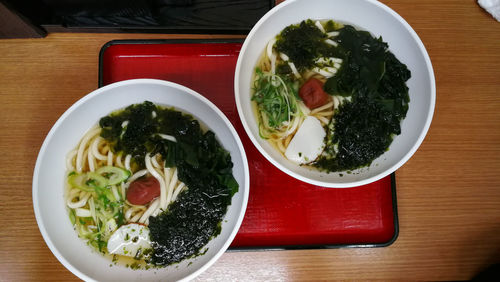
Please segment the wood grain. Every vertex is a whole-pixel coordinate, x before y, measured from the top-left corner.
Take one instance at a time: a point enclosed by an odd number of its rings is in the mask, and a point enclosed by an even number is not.
[[[404,17],[420,36],[430,55],[436,76],[437,100],[435,115],[427,137],[418,151],[397,173],[397,187],[400,234],[393,246],[376,248],[250,252],[228,252],[197,279],[201,281],[255,280],[291,281],[348,279],[415,280],[468,280],[490,264],[500,262],[500,129],[500,24],[478,6],[475,1],[444,0],[434,1],[387,0],[382,1]],[[31,180],[38,151],[49,129],[63,112],[74,102],[97,87],[98,55],[102,45],[112,39],[147,38],[206,38],[212,36],[190,35],[125,34],[85,34],[57,33],[42,39],[22,39],[0,40],[0,161],[2,165],[0,180],[0,281],[77,281],[76,277],[63,267],[52,254],[42,239],[34,218],[31,194]]]

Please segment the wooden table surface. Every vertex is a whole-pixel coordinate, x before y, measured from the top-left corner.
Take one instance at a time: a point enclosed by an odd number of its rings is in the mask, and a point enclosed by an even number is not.
[[[200,276],[198,280],[321,280],[342,279],[455,280],[469,279],[488,266],[500,262],[500,85],[500,24],[478,6],[476,1],[446,0],[385,0],[384,2],[405,18],[422,39],[432,60],[437,84],[437,102],[434,118],[427,137],[412,159],[397,171],[397,195],[400,231],[398,239],[390,246],[381,248],[356,248],[317,250],[234,252],[225,253],[214,265]],[[147,38],[206,38],[211,36],[144,34],[100,34],[56,33],[42,39],[22,39],[0,40],[0,162],[3,166],[0,170],[0,281],[78,280],[75,276],[61,265],[47,247],[37,227],[32,206],[32,175],[38,151],[51,126],[67,108],[85,94],[97,88],[98,56],[101,46],[112,39]]]

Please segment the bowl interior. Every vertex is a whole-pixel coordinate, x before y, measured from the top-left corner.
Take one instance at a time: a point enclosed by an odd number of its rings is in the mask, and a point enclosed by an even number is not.
[[[337,0],[291,0],[280,4],[267,13],[252,29],[245,41],[238,59],[235,76],[235,97],[239,114],[245,129],[252,141],[263,155],[272,163],[286,173],[301,180],[315,185],[340,188],[357,186],[369,183],[377,180],[392,173],[411,157],[423,140],[431,121],[434,109],[435,97],[435,87],[434,76],[431,63],[425,48],[415,32],[402,18],[389,8],[377,1],[363,0],[353,0],[349,1]],[[257,60],[269,40],[279,33],[282,29],[291,24],[296,24],[305,19],[331,19],[338,22],[352,25],[359,29],[366,30],[388,42],[390,51],[394,53],[399,60],[408,66],[412,74],[407,84],[409,88],[410,102],[407,116],[402,123],[402,133],[395,138],[388,151],[375,160],[369,168],[358,169],[349,174],[343,173],[326,173],[301,167],[287,160],[265,140],[259,137],[257,121],[252,109],[250,98],[251,94],[252,76]]]
[[[115,281],[134,280],[175,280],[194,277],[210,266],[228,247],[240,226],[246,207],[248,195],[248,168],[245,153],[236,132],[225,116],[210,102],[198,93],[180,85],[163,81],[142,79],[120,82],[99,89],[81,99],[65,112],[52,128],[42,146],[36,164],[33,181],[33,199],[36,218],[43,236],[50,249],[61,262],[78,277],[87,280],[111,280]],[[230,152],[234,164],[233,173],[239,185],[239,192],[234,195],[232,202],[223,221],[221,234],[208,243],[206,254],[165,268],[145,270],[133,270],[119,266],[110,266],[110,261],[94,251],[81,240],[71,226],[65,206],[63,195],[65,176],[65,155],[75,147],[85,132],[98,122],[99,118],[113,111],[135,103],[142,103],[145,99],[160,105],[173,106],[177,109],[191,114],[214,132],[224,148]]]

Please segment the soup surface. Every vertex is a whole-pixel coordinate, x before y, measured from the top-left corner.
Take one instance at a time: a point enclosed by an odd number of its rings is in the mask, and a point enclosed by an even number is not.
[[[260,137],[266,139],[289,160],[299,165],[306,165],[319,170],[330,172],[349,171],[368,166],[388,149],[394,136],[401,134],[401,122],[405,117],[410,103],[406,81],[412,76],[407,67],[394,56],[386,42],[350,25],[338,23],[332,20],[308,20],[286,27],[268,43],[255,68],[251,98],[259,124]]]
[[[205,253],[204,247],[209,240],[220,233],[221,223],[233,196],[238,190],[238,184],[233,176],[231,156],[220,144],[212,131],[202,129],[199,122],[191,116],[171,108],[166,108],[147,101],[112,113],[100,119],[99,124],[85,134],[76,148],[68,154],[66,162],[68,171],[66,190],[66,202],[71,222],[80,237],[94,249],[111,258],[112,262],[124,264],[133,268],[145,268],[166,266]]]

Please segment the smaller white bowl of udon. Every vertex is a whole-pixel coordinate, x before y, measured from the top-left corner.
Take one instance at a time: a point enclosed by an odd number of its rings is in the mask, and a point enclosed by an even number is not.
[[[172,281],[192,279],[212,265],[227,249],[235,236],[243,219],[249,193],[249,172],[245,152],[236,131],[222,112],[212,103],[200,94],[184,86],[167,81],[148,79],[138,79],[119,82],[98,89],[80,99],[61,116],[49,132],[40,150],[34,171],[33,182],[33,202],[35,215],[41,233],[50,250],[64,266],[81,279],[88,281]],[[79,238],[69,219],[64,197],[66,173],[65,157],[78,143],[86,131],[98,123],[100,118],[132,104],[139,104],[148,101],[167,107],[173,107],[177,110],[191,115],[214,132],[218,141],[230,153],[233,164],[233,175],[239,185],[239,191],[234,195],[223,220],[220,234],[208,242],[206,253],[163,268],[153,268],[146,270],[135,270],[119,265],[113,265],[110,260],[94,250]]]
[[[247,134],[263,156],[279,169],[297,179],[317,186],[341,188],[358,186],[370,183],[389,175],[400,167],[414,154],[426,135],[433,116],[435,101],[435,81],[431,62],[424,46],[416,33],[404,19],[384,4],[373,0],[289,0],[277,5],[258,21],[245,40],[238,58],[235,74],[235,98],[239,115]],[[288,160],[266,140],[259,136],[259,125],[251,101],[254,71],[257,63],[268,42],[289,25],[296,24],[308,19],[317,20],[329,20],[354,26],[356,29],[368,31],[375,37],[381,36],[383,40],[388,43],[389,49],[411,72],[411,77],[407,82],[410,100],[406,117],[401,123],[401,134],[395,137],[388,150],[373,161],[369,167],[354,170],[349,173],[343,172],[334,172],[328,173],[298,165]]]

